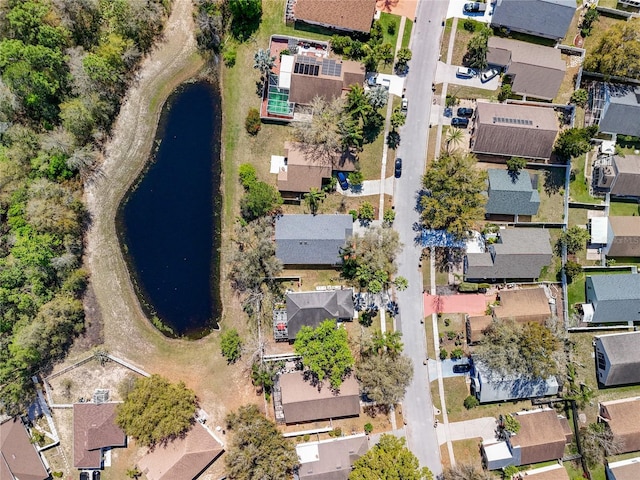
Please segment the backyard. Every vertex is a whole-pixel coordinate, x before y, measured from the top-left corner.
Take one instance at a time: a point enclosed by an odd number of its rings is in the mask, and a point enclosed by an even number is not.
[[[540,206],[537,214],[531,218],[533,222],[539,222],[562,223],[564,212],[564,200],[565,168],[540,168],[538,169],[528,169],[530,174],[538,174],[538,190],[540,198]]]

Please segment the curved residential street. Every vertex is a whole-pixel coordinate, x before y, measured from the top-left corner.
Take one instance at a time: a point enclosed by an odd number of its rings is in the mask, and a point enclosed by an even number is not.
[[[401,143],[397,155],[403,159],[403,173],[396,186],[394,199],[396,215],[394,226],[398,230],[404,248],[398,259],[399,274],[407,278],[410,286],[404,291],[398,293],[400,312],[398,327],[402,333],[405,353],[412,358],[414,365],[414,379],[407,391],[403,405],[408,445],[418,458],[422,466],[427,466],[436,476],[442,473],[439,444],[433,422],[433,406],[429,388],[428,367],[423,364],[426,357],[426,343],[424,326],[420,321],[423,317],[422,275],[419,267],[421,248],[414,243],[415,232],[412,226],[420,220],[416,208],[421,179],[425,167],[430,113],[433,96],[431,85],[434,80],[440,48],[440,40],[443,30],[442,23],[446,15],[448,2],[423,0],[419,4],[411,42],[412,58],[406,84],[406,96],[409,102],[406,124],[401,131]]]

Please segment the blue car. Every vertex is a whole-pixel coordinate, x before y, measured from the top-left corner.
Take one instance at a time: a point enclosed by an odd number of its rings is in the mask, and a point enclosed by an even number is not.
[[[339,183],[342,190],[347,190],[349,187],[349,185],[346,174],[343,172],[338,172],[337,174],[337,178]]]

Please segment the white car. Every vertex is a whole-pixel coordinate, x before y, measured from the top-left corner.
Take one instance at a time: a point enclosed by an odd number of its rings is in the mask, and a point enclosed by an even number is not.
[[[402,98],[401,107],[401,111],[406,114],[406,113],[408,109],[408,99],[406,98]]]
[[[481,74],[481,80],[483,83],[488,81],[492,79],[500,73],[499,69],[493,68],[492,69],[486,70]]]
[[[473,78],[476,74],[476,72],[472,69],[465,67],[458,67],[456,72],[456,76],[463,78]]]

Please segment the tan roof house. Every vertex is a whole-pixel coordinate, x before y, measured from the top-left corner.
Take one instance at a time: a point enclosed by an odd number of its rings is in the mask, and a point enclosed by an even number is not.
[[[376,0],[293,0],[294,3],[292,12],[295,20],[310,24],[346,31],[362,32],[367,33],[370,31],[376,9]]]
[[[566,62],[562,59],[560,50],[526,42],[513,40],[496,36],[491,36],[488,41],[487,62],[491,65],[504,69],[506,75],[512,77],[512,91],[517,94],[547,100],[551,100],[556,97],[566,72]]]
[[[493,322],[493,317],[490,315],[484,315],[482,316],[473,316],[467,317],[466,325],[467,337],[467,343],[472,344],[479,342],[484,335],[484,330],[488,328]]]
[[[570,480],[570,478],[567,471],[562,464],[557,463],[552,465],[519,472],[512,477],[512,480]]]
[[[640,457],[636,457],[614,462],[608,462],[605,466],[606,476],[607,480],[636,480],[640,479]]]
[[[603,421],[607,424],[615,439],[621,442],[622,446],[620,453],[626,453],[640,450],[640,397],[635,397],[605,402],[601,402],[599,406],[599,419]]]
[[[608,216],[609,230],[609,242],[608,249],[606,253],[608,257],[640,257],[640,216]]]
[[[612,196],[629,197],[640,197],[640,155],[629,155],[623,156],[615,155],[611,157],[611,164],[601,166],[594,170],[596,176],[598,188],[609,191]]]
[[[558,124],[555,112],[552,108],[496,103],[478,102],[476,111],[475,124],[475,131],[472,136],[472,152],[479,154],[508,157],[518,157],[547,160],[551,156],[558,131]]]
[[[118,403],[109,402],[100,404],[92,403],[77,403],[73,405],[73,424],[74,440],[73,447],[74,467],[81,469],[102,469],[103,451],[112,447],[126,447],[126,436],[124,432],[116,423],[116,410]]]
[[[360,415],[359,386],[356,378],[352,375],[346,378],[341,385],[339,392],[334,392],[329,386],[327,382],[320,388],[311,384],[305,377],[303,372],[294,372],[280,375],[278,380],[281,391],[281,401],[285,424],[289,424],[356,416]]]
[[[321,189],[324,181],[330,178],[334,170],[351,172],[355,170],[356,166],[352,159],[343,157],[338,151],[333,157],[329,158],[318,155],[310,149],[305,149],[304,144],[293,142],[285,142],[285,154],[284,163],[278,171],[277,178],[278,190],[285,193],[298,194],[310,192],[310,188]]]
[[[177,438],[165,445],[160,445],[151,450],[138,462],[138,467],[148,480],[193,480],[199,477],[224,451],[223,446],[202,424],[196,423],[187,433],[184,437]]]
[[[44,480],[50,478],[41,458],[34,445],[30,442],[30,437],[23,422],[17,416],[0,424],[0,478],[3,480]]]
[[[550,307],[549,300],[543,288],[535,287],[537,288],[527,288],[515,290],[503,290],[498,293],[498,300],[501,303],[493,308],[494,315],[496,319],[501,320],[512,319],[519,323],[535,322],[543,324],[551,317],[552,313]]]

